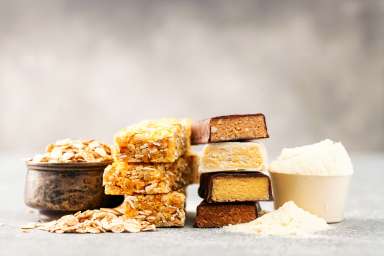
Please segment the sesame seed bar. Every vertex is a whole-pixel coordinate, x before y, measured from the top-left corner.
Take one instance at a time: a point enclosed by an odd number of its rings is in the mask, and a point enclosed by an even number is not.
[[[131,163],[116,161],[105,169],[103,177],[103,183],[105,187],[105,194],[113,195],[153,194],[162,193],[167,193],[181,188],[189,184],[194,183],[198,180],[198,157],[195,155],[184,155],[176,160],[174,163]]]
[[[116,146],[115,159],[128,162],[141,162],[166,163],[173,162],[188,151],[190,147],[191,127],[191,120],[187,119],[162,119],[158,120],[150,120],[141,122],[135,125],[130,126],[121,130],[115,135],[114,139]]]

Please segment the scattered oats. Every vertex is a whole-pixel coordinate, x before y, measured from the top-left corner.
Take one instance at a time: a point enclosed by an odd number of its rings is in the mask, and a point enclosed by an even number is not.
[[[45,152],[51,152],[55,147],[55,145],[53,144],[49,144],[50,145],[47,145],[45,150],[47,151]]]
[[[124,227],[127,232],[129,232],[136,233],[141,231],[141,227],[140,223],[136,220],[135,220],[131,219],[133,220],[128,220],[124,222]]]
[[[133,201],[137,198],[134,196],[127,196],[125,197],[126,203],[127,203],[131,206],[130,207],[134,209],[135,207]]]
[[[92,149],[100,147],[102,145],[97,141],[91,141],[93,142],[89,143],[88,147]]]
[[[28,224],[21,226],[20,229],[33,229],[35,228],[40,224],[36,223],[28,223]]]
[[[135,219],[126,218],[119,210],[107,208],[102,208],[99,210],[87,210],[83,212],[78,212],[72,215],[66,215],[57,220],[44,223],[30,223],[21,227],[21,232],[28,232],[34,229],[37,229],[54,233],[90,233],[94,234],[108,232],[120,233],[125,232],[129,232],[134,233],[144,231],[152,231],[156,229],[156,227],[148,222]]]
[[[71,215],[66,215],[62,217],[61,220],[62,221],[64,225],[70,226],[74,226],[78,224],[79,222],[79,221],[75,216]]]
[[[67,161],[74,157],[76,155],[72,152],[66,152],[62,155],[62,159],[65,161]]]
[[[94,140],[79,140],[63,139],[65,140],[60,140],[53,144],[49,144],[46,148],[45,153],[34,156],[31,161],[35,163],[62,163],[89,162],[109,162],[112,160],[111,153],[111,148],[107,145]]]
[[[39,154],[35,155],[33,159],[35,160],[33,161],[40,162],[47,162],[49,160],[46,155],[42,154]]]
[[[95,152],[98,154],[103,157],[107,156],[107,155],[106,151],[102,148],[101,147],[97,147],[96,149],[95,147]]]
[[[111,231],[115,233],[121,233],[125,231],[125,229],[123,221],[120,219],[113,219],[110,228],[111,226]]]
[[[113,214],[117,216],[120,216],[124,214],[116,209],[110,208],[100,208],[100,211],[105,212],[107,212]]]

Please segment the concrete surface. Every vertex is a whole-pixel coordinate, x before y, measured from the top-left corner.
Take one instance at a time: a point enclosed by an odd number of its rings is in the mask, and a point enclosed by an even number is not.
[[[185,228],[168,229],[159,229],[159,231],[134,234],[108,234],[90,235],[68,234],[53,234],[41,231],[34,231],[30,233],[23,233],[18,230],[18,226],[37,219],[37,214],[23,206],[22,197],[25,168],[18,157],[4,155],[0,157],[0,223],[4,223],[0,227],[0,255],[56,255],[159,255],[304,255],[383,255],[384,247],[384,185],[384,154],[379,154],[352,156],[355,167],[355,172],[346,211],[346,220],[342,223],[334,225],[334,229],[317,235],[311,238],[288,238],[274,237],[260,238],[250,235],[226,233],[219,229],[195,229],[191,227],[195,207],[199,200],[196,195],[196,187],[190,187],[188,205],[189,215],[188,222]]]

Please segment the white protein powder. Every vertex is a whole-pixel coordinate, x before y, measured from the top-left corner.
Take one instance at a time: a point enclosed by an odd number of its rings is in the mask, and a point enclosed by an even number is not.
[[[269,236],[267,235],[284,236],[292,235],[305,236],[320,231],[330,229],[330,227],[325,220],[314,215],[298,207],[293,201],[287,202],[277,210],[270,212],[248,223],[225,226],[224,231],[253,234],[260,236]]]
[[[269,165],[269,171],[273,172],[294,174],[313,175],[331,176],[344,175],[351,175],[353,172],[353,168],[351,160],[345,148],[340,142],[336,143],[331,140],[327,139],[315,144],[292,148],[287,148],[283,149],[279,157]]]

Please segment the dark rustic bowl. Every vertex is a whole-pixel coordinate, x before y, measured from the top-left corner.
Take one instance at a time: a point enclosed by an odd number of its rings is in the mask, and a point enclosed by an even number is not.
[[[101,208],[105,202],[105,197],[102,181],[103,172],[109,163],[38,163],[26,162],[28,168],[25,185],[25,191],[24,200],[26,205],[39,210],[44,213],[63,213],[74,212],[89,209]]]

